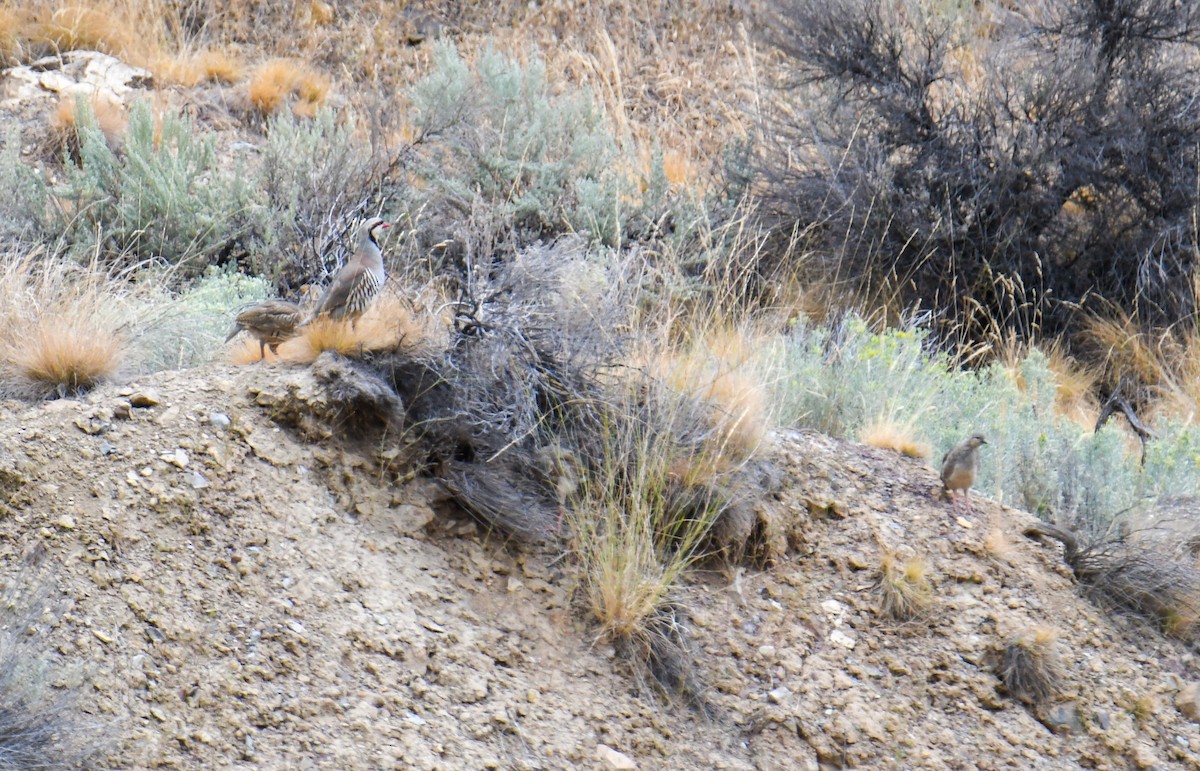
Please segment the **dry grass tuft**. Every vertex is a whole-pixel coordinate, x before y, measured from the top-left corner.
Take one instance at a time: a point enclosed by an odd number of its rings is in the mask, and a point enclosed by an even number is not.
[[[609,418],[602,422],[601,457],[588,464],[565,511],[573,539],[572,551],[578,557],[583,596],[604,637],[648,664],[656,679],[665,689],[697,697],[678,623],[679,607],[670,599],[682,574],[708,552],[712,531],[722,512],[721,500],[700,496],[685,516],[679,516],[679,489],[673,478],[672,459],[687,438],[675,433],[680,426],[689,424],[690,403],[660,385],[649,385],[652,395],[646,399],[642,385],[630,383],[630,393],[610,404]]]
[[[98,332],[94,327],[90,311],[76,307],[66,307],[64,316],[40,316],[28,325],[20,339],[5,351],[5,356],[32,391],[63,396],[86,391],[114,375],[120,366],[125,340],[113,331]]]
[[[931,606],[933,595],[926,562],[918,556],[902,561],[895,553],[885,552],[881,560],[875,588],[879,598],[879,611],[884,617],[901,622],[918,618],[927,612]]]
[[[998,673],[1006,691],[1015,698],[1027,704],[1040,705],[1054,697],[1061,689],[1063,673],[1055,648],[1058,632],[1050,627],[1039,627],[1023,632],[1008,642],[1004,647]]]
[[[653,353],[643,357],[650,362],[647,368],[652,376],[676,392],[705,406],[712,433],[704,451],[693,458],[700,464],[686,475],[688,483],[697,483],[720,474],[751,456],[763,442],[770,424],[769,402],[767,387],[754,367],[754,358],[759,338],[750,331],[719,328],[700,335],[687,345]]]
[[[243,68],[239,60],[226,51],[214,50],[204,50],[196,53],[184,54],[168,53],[159,57],[149,67],[161,80],[187,87],[193,87],[199,84],[211,82],[229,84],[235,83],[241,76]]]
[[[445,316],[432,313],[401,296],[394,286],[386,290],[355,323],[323,317],[315,319],[298,330],[298,336],[279,345],[278,358],[295,363],[310,364],[324,351],[330,350],[351,358],[368,353],[394,352],[402,349],[415,355],[437,351],[444,347],[448,339],[449,321]],[[233,348],[232,354],[236,363],[243,363],[244,345]],[[259,346],[253,345],[256,359]]]
[[[1063,544],[1063,557],[1083,586],[1085,595],[1097,603],[1110,609],[1130,612],[1159,624],[1165,633],[1194,642],[1200,635],[1200,571],[1193,556],[1179,551],[1181,545],[1170,535],[1154,529],[1108,534],[1089,543],[1081,543],[1079,537],[1069,530],[1042,521],[1026,527],[1025,534],[1054,538]]]
[[[1081,345],[1099,362],[1097,380],[1110,387],[1123,383],[1147,388],[1151,399],[1142,411],[1142,418],[1151,418],[1157,414],[1172,416],[1190,422],[1200,417],[1200,328],[1193,324],[1153,330],[1140,328],[1129,312],[1118,311],[1107,317],[1093,316],[1087,319],[1079,336]]]
[[[24,32],[29,26],[29,12],[23,8],[0,7],[0,65],[6,66],[14,64],[20,59]]]
[[[72,158],[78,160],[80,156],[79,120],[81,116],[80,100],[85,98],[81,96],[66,95],[61,97],[50,118],[50,137],[55,149],[61,152],[61,148],[65,148]],[[128,117],[123,107],[114,100],[106,96],[97,93],[86,99],[88,110],[94,118],[96,127],[101,131],[109,148],[115,151],[121,147],[128,122]]]
[[[97,50],[119,57],[126,57],[135,52],[145,50],[144,28],[120,9],[81,4],[54,8],[44,8],[34,25],[28,32],[34,41],[50,45],[56,50]]]
[[[919,440],[915,435],[914,426],[901,424],[892,419],[880,418],[865,425],[860,432],[860,441],[870,446],[891,450],[912,458],[925,459],[931,457],[932,449],[928,443]]]
[[[1058,413],[1086,430],[1093,430],[1098,411],[1097,392],[1103,375],[1099,369],[1085,365],[1067,351],[1065,345],[1058,340],[1037,346],[1017,341],[1010,335],[999,347],[998,359],[1004,371],[1023,393],[1027,387],[1021,365],[1035,348],[1043,355],[1046,366],[1053,375],[1055,386],[1055,408]]]
[[[0,390],[19,396],[34,398],[67,395],[87,390],[113,376],[120,367],[127,343],[113,282],[101,273],[35,256],[9,261],[3,269],[3,288],[0,299]]]
[[[290,103],[293,113],[301,117],[312,117],[328,97],[331,85],[328,77],[295,60],[278,58],[263,63],[251,75],[247,87],[247,96],[252,106],[264,117],[272,115]]]

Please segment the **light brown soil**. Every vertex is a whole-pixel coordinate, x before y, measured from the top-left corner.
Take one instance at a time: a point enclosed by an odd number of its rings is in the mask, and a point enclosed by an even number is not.
[[[439,510],[436,482],[393,480],[364,457],[329,444],[311,445],[275,423],[251,392],[283,388],[302,371],[258,364],[157,374],[123,388],[108,385],[85,399],[0,409],[0,471],[17,483],[0,526],[0,558],[10,567],[34,544],[44,544],[54,592],[66,612],[37,626],[60,687],[79,687],[81,707],[106,721],[115,741],[96,761],[105,768],[603,768],[596,746],[607,745],[648,768],[1184,768],[1200,764],[1200,728],[1175,710],[1175,690],[1200,677],[1193,654],[1137,621],[1107,618],[1079,597],[1055,551],[1019,535],[1027,515],[981,502],[968,530],[934,497],[934,471],[888,452],[803,433],[780,433],[769,450],[786,478],[767,508],[793,534],[793,550],[769,569],[697,573],[681,593],[712,715],[663,700],[595,631],[572,601],[570,564],[557,553],[517,548]],[[989,657],[1009,636],[1031,625],[1055,625],[1068,677],[1060,703],[1037,711],[999,694]],[[882,620],[874,610],[873,573],[884,547],[928,558],[937,595],[929,618],[900,625]],[[1057,735],[1038,720],[1054,709],[1077,710],[1079,726]],[[153,392],[160,403],[119,418],[122,391]],[[1012,547],[1002,559],[982,546],[991,527],[1005,533]],[[213,423],[216,413],[232,419],[227,430]]]

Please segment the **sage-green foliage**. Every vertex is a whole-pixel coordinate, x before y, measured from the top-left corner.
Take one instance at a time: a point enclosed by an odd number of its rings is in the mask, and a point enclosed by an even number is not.
[[[996,363],[976,372],[953,367],[949,359],[929,346],[926,332],[917,325],[876,334],[860,319],[851,317],[833,328],[798,322],[786,337],[763,352],[763,360],[772,362],[780,421],[786,425],[809,427],[838,436],[853,437],[869,422],[882,418],[913,426],[918,437],[933,445],[935,468],[943,453],[973,432],[982,432],[989,442],[982,450],[980,475],[974,489],[1000,502],[1018,507],[1047,518],[1076,519],[1102,529],[1117,515],[1143,510],[1161,496],[1195,494],[1200,488],[1200,429],[1175,420],[1156,426],[1159,437],[1149,443],[1144,467],[1140,463],[1140,450],[1113,420],[1096,433],[1056,414],[1056,382],[1044,356],[1036,350],[1025,356],[1015,374]]]
[[[369,149],[355,139],[355,123],[351,116],[339,122],[333,111],[323,107],[313,120],[299,119],[289,114],[281,114],[271,119],[262,156],[261,181],[272,216],[265,238],[266,247],[255,263],[258,270],[274,279],[310,281],[336,268],[354,242],[350,235],[356,220],[364,215],[378,191],[378,166]]]
[[[483,53],[473,71],[449,42],[435,46],[433,72],[410,88],[413,123],[419,133],[419,143],[432,145],[426,176],[442,193],[465,206],[479,198],[488,205],[502,208],[506,219],[522,227],[552,234],[570,229],[589,232],[593,238],[611,244],[618,242],[622,234],[621,196],[632,192],[632,183],[620,169],[621,147],[606,125],[602,111],[586,88],[560,95],[552,95],[543,60],[534,56],[526,67],[490,49]]]
[[[139,318],[138,332],[131,340],[131,368],[139,373],[196,366],[212,359],[222,346],[240,306],[266,299],[271,293],[271,286],[265,279],[215,267],[210,267],[182,293],[174,294],[165,288],[165,281],[155,291],[139,294],[136,305],[128,309],[128,315]]]
[[[262,196],[251,176],[216,159],[213,135],[199,135],[186,117],[164,112],[158,131],[148,104],[137,102],[131,110],[121,155],[111,149],[86,100],[78,101],[76,127],[79,139],[79,161],[66,159],[66,182],[50,191],[67,206],[49,210],[46,231],[67,235],[70,243],[89,250],[98,241],[103,252],[137,260],[160,260],[182,267],[185,273],[200,273],[211,258],[245,249],[257,230],[262,214]]]
[[[0,237],[21,241],[32,240],[42,235],[49,199],[48,187],[40,174],[21,161],[22,135],[19,126],[14,125],[7,131],[0,149],[0,189],[5,193],[0,198]]]

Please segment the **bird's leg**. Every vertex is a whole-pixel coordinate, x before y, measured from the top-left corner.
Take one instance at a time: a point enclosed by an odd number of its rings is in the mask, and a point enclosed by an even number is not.
[[[260,340],[260,363],[265,361],[265,354],[266,344],[264,341]]]
[[[969,488],[964,491],[966,513],[971,514],[972,512],[969,493]]]

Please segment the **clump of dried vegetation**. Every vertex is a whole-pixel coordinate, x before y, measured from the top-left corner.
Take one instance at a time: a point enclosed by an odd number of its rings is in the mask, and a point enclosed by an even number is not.
[[[1027,528],[1026,536],[1052,538],[1062,543],[1064,560],[1079,580],[1085,594],[1103,608],[1134,614],[1152,622],[1165,632],[1184,640],[1195,641],[1200,630],[1200,571],[1196,568],[1194,556],[1185,550],[1177,534],[1164,526],[1130,531],[1119,526],[1097,534],[1082,533],[1042,522]]]
[[[881,559],[875,586],[881,615],[892,620],[902,622],[913,620],[928,612],[932,604],[933,596],[932,585],[928,576],[928,566],[925,560],[917,555],[904,560],[892,552],[885,552]]]
[[[119,310],[121,283],[93,269],[80,267],[35,251],[21,259],[8,258],[3,264],[0,334],[0,366],[4,390],[10,394],[34,398],[81,393],[113,376],[121,366],[127,343],[123,317]]]
[[[1061,691],[1064,675],[1055,647],[1058,636],[1057,630],[1047,627],[1036,627],[1017,634],[1004,645],[997,673],[1007,693],[1025,703],[1035,706],[1045,704]]]

